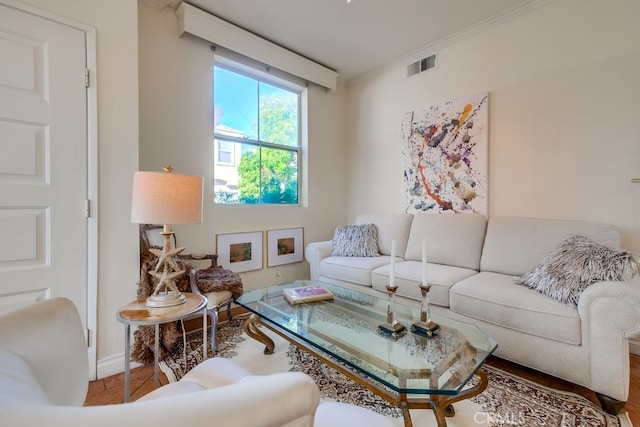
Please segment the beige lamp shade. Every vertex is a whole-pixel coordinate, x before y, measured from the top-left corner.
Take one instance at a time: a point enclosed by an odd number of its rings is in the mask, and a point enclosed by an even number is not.
[[[176,174],[169,172],[164,173],[158,172],[138,172],[134,173],[131,219],[132,223],[149,224],[193,224],[202,222],[203,182],[203,177]]]

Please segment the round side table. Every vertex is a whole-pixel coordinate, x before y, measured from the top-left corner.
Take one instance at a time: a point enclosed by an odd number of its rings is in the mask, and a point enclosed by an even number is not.
[[[159,328],[160,324],[183,319],[196,313],[199,311],[203,311],[203,329],[205,332],[203,335],[203,353],[205,360],[207,356],[207,339],[206,335],[207,321],[207,307],[208,301],[205,296],[192,293],[183,293],[187,300],[182,304],[168,307],[154,308],[145,306],[146,298],[139,299],[131,302],[120,309],[117,314],[117,320],[125,325],[125,387],[124,402],[129,402],[130,372],[130,329],[131,325],[141,326],[142,325],[155,325],[155,338],[154,353],[155,358],[154,371],[154,383],[156,387],[159,385],[158,377],[159,357]]]

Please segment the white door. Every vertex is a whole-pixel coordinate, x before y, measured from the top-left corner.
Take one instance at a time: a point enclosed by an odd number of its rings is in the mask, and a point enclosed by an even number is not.
[[[0,4],[0,312],[38,300],[61,296],[69,297],[77,306],[86,331],[87,321],[88,269],[88,249],[86,207],[88,178],[87,93],[85,85],[86,47],[86,33],[71,26]]]

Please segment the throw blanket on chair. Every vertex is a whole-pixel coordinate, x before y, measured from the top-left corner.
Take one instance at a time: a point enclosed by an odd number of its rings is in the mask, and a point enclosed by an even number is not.
[[[212,265],[211,267],[195,271],[195,277],[199,290],[204,293],[227,290],[231,292],[234,301],[243,294],[243,285],[240,276],[236,273],[218,266]]]

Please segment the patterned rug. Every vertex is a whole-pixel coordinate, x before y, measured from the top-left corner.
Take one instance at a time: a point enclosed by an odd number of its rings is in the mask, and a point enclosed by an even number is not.
[[[476,397],[455,404],[456,416],[447,419],[448,427],[477,426],[486,426],[607,427],[632,427],[626,413],[618,417],[607,414],[591,402],[581,396],[547,388],[487,365],[485,369],[489,382],[487,389]],[[275,342],[276,349],[273,355],[263,355],[264,346],[246,335],[242,329],[243,320],[235,319],[221,325],[217,335],[218,357],[230,358],[249,371],[258,375],[288,371],[301,371],[311,376],[319,387],[323,399],[350,403],[365,407],[392,418],[399,427],[404,425],[399,409],[286,341],[269,330],[263,329]],[[160,362],[160,367],[171,382],[177,381],[191,368],[203,360],[201,330],[187,334],[186,365],[183,356],[182,341],[171,355]],[[431,410],[411,410],[413,425],[435,425],[435,419]],[[212,357],[210,347],[208,357]]]

